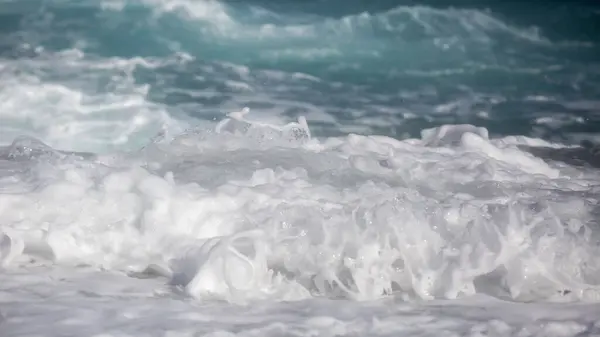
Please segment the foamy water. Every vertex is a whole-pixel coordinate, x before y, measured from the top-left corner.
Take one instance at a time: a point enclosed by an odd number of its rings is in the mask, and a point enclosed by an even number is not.
[[[235,305],[297,307],[289,301],[308,308],[331,299],[365,302],[368,307],[394,299],[395,303],[466,299],[488,295],[503,301],[597,302],[600,298],[600,273],[598,237],[594,215],[599,191],[597,171],[546,162],[518,149],[513,139],[488,139],[486,130],[466,125],[423,131],[423,138],[400,141],[385,137],[352,136],[319,140],[311,138],[305,120],[283,126],[249,122],[245,113],[233,113],[213,130],[194,130],[170,139],[158,139],[140,151],[120,155],[88,156],[64,154],[31,139],[21,139],[3,150],[0,207],[2,222],[2,264],[7,271],[2,298],[19,300],[9,293],[17,280],[29,281],[51,266],[70,286],[39,281],[39,286],[81,292],[85,304],[90,296],[126,298],[127,303],[143,296],[164,298],[169,314],[180,316],[181,305],[166,299],[180,294],[208,311],[215,299]],[[589,331],[590,327],[574,322],[529,334]],[[22,316],[9,306],[2,310],[11,332],[31,331],[9,318]],[[255,333],[276,334],[291,328],[283,323],[276,328],[264,325]],[[330,328],[351,329],[347,324],[325,317],[321,323]],[[52,295],[50,301],[64,311],[70,300]],[[500,334],[515,332],[501,320],[482,329],[500,324]],[[103,279],[119,278],[125,287],[101,284]],[[99,268],[110,272],[103,277],[88,274]],[[101,319],[103,313],[67,320]],[[86,289],[87,278],[98,278]],[[36,291],[33,283],[25,293]],[[192,314],[189,323],[201,318]],[[146,281],[135,280],[148,277],[158,279]],[[108,291],[114,295],[91,294]],[[579,317],[590,324],[588,315]],[[408,310],[426,310],[418,306]]]
[[[10,143],[17,137],[24,135],[36,137],[54,147],[66,150],[99,152],[139,148],[160,129],[183,130],[188,124],[185,119],[176,120],[167,107],[147,100],[148,85],[136,85],[133,73],[136,69],[151,69],[174,63],[185,62],[186,58],[176,55],[166,59],[154,59],[144,58],[122,59],[118,58],[87,60],[80,50],[75,49],[54,53],[39,52],[38,57],[15,60],[0,60],[0,115],[3,122],[0,127],[0,143],[5,144]]]
[[[562,9],[535,8],[548,24],[518,8],[442,7],[428,3],[412,4],[321,1],[243,2],[173,0],[0,2],[0,336],[587,336],[600,336],[600,238],[599,231],[600,157],[597,145],[599,67],[596,59],[597,41],[589,32],[598,14],[575,2]]]

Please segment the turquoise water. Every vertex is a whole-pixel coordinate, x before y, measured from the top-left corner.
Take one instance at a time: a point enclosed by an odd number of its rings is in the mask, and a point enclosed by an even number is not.
[[[592,2],[542,1],[344,1],[340,0],[286,1],[203,1],[181,0],[107,1],[4,1],[0,3],[0,58],[11,72],[4,72],[3,83],[28,73],[43,83],[54,83],[94,97],[97,103],[118,92],[132,93],[133,88],[144,88],[143,101],[176,120],[186,120],[189,125],[220,119],[226,112],[246,106],[271,118],[293,120],[304,114],[316,136],[356,133],[389,135],[400,138],[418,135],[421,129],[435,125],[468,123],[486,127],[492,135],[518,134],[570,143],[593,138],[600,126],[600,7]],[[159,62],[158,66],[100,70],[97,64],[135,59]],[[24,132],[29,130],[37,112],[29,115],[26,121],[14,112],[2,115],[11,126]],[[77,70],[61,61],[66,50],[79,52]],[[129,143],[140,144],[158,127],[156,123],[145,133],[127,138]],[[46,60],[44,66],[25,65],[19,60]],[[117,117],[99,113],[98,120]],[[78,122],[77,114],[69,123]]]

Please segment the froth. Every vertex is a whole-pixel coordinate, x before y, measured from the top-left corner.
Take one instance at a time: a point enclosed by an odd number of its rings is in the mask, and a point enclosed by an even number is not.
[[[571,188],[573,180],[583,186],[590,183],[518,150],[515,146],[489,141],[486,130],[465,126],[432,130],[422,139],[400,141],[384,137],[351,136],[320,141],[311,138],[305,121],[283,126],[248,121],[246,110],[220,123],[216,131],[198,130],[148,145],[135,156],[115,159],[116,166],[103,159],[75,158],[48,161],[39,156],[20,159],[39,187],[32,191],[0,195],[1,230],[0,251],[7,266],[23,264],[27,249],[58,264],[83,263],[114,269],[138,272],[146,270],[163,276],[195,298],[219,298],[238,303],[258,298],[299,299],[311,296],[343,297],[364,301],[394,294],[409,299],[455,298],[480,292],[521,300],[563,298],[595,300],[600,269],[596,258],[598,251],[591,225],[593,202]],[[12,184],[21,184],[22,174]]]
[[[446,37],[450,31],[462,37],[483,41],[490,40],[489,32],[502,32],[524,40],[537,43],[548,43],[535,28],[522,28],[510,26],[487,12],[469,9],[437,9],[425,6],[401,6],[379,13],[372,13],[362,12],[337,19],[313,16],[301,17],[286,17],[285,21],[290,24],[265,23],[254,26],[244,26],[241,22],[248,21],[230,14],[226,5],[217,1],[207,1],[197,2],[186,0],[146,0],[142,2],[159,10],[168,12],[177,11],[195,20],[200,20],[213,24],[216,30],[229,36],[248,38],[253,36],[262,38],[286,36],[299,38],[306,37],[316,37],[325,33],[329,36],[350,35],[359,36],[363,34],[382,33],[411,34],[415,27],[429,37]],[[254,8],[247,15],[263,16],[267,11],[260,8]],[[285,20],[274,13],[268,13],[280,21]],[[446,43],[453,43],[450,39]]]
[[[83,151],[110,151],[116,149],[138,149],[151,136],[163,128],[171,128],[179,130],[186,125],[186,121],[174,121],[165,107],[147,99],[148,86],[136,84],[132,72],[137,68],[154,68],[168,63],[179,62],[181,58],[165,59],[146,59],[142,58],[122,59],[117,58],[101,59],[86,59],[84,53],[76,49],[53,53],[44,53],[30,59],[24,58],[17,60],[0,60],[3,70],[0,74],[0,112],[3,122],[0,128],[0,144],[8,144],[16,137],[23,134],[34,135],[50,145],[64,150]],[[105,88],[98,88],[94,83],[103,83],[107,83]]]
[[[140,2],[145,5],[150,6],[156,10],[158,14],[173,12],[180,14],[192,19],[205,21],[214,24],[215,28],[219,27],[223,29],[228,29],[235,23],[226,10],[226,6],[218,1],[212,0],[195,1],[191,0],[144,0]],[[129,0],[106,0],[102,2],[102,7],[107,10],[112,10],[121,11],[126,6],[132,4]]]

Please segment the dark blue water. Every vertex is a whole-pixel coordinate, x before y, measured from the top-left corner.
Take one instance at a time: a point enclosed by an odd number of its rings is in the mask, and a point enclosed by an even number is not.
[[[145,1],[32,1],[0,2],[0,58],[12,67],[49,83],[60,83],[72,89],[109,95],[122,85],[123,78],[132,79],[127,85],[147,87],[146,100],[161,105],[173,118],[218,119],[229,111],[246,105],[267,115],[291,120],[305,114],[316,135],[333,135],[351,132],[405,137],[418,135],[421,129],[440,124],[468,123],[487,127],[493,135],[515,134],[569,142],[591,137],[600,130],[600,5],[591,1],[368,1],[364,0],[236,1],[149,0]],[[167,62],[155,67],[137,66],[125,75],[113,70],[86,76],[86,72],[60,71],[66,65],[55,56],[56,66],[37,70],[31,67],[21,69],[18,60],[37,60],[66,50],[79,50],[88,67],[110,60],[185,58],[186,62]]]

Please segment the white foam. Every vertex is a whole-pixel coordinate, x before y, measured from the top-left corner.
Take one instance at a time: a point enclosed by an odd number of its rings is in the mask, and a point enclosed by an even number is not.
[[[144,0],[140,2],[153,8],[159,13],[178,13],[189,19],[208,24],[211,33],[217,34],[222,37],[244,40],[255,39],[259,40],[289,38],[301,39],[306,38],[320,38],[331,36],[340,37],[357,36],[374,31],[401,34],[412,24],[419,27],[443,49],[455,44],[457,35],[467,39],[487,42],[491,41],[490,32],[502,32],[530,42],[545,44],[551,43],[541,35],[536,27],[525,28],[512,26],[495,17],[490,12],[470,9],[438,9],[425,6],[400,6],[384,12],[372,14],[364,12],[337,18],[303,15],[299,13],[282,18],[280,14],[273,13],[259,7],[251,7],[248,15],[260,18],[259,22],[250,22],[245,18],[235,17],[225,3],[213,0],[200,1],[186,0]],[[122,10],[127,0],[103,0],[103,7],[109,10]],[[301,53],[307,58],[318,54],[319,49],[311,48],[304,51],[298,50],[294,53]],[[287,24],[271,23],[269,17],[274,17],[279,21],[285,21]],[[346,40],[335,39],[337,45],[347,44]]]
[[[421,131],[421,136],[424,145],[431,146],[449,145],[456,144],[461,141],[463,134],[468,133],[472,133],[478,135],[482,138],[488,140],[488,133],[487,129],[480,127],[474,127],[471,125],[445,125],[440,127],[427,129]]]
[[[494,146],[485,139],[469,132],[462,135],[461,141],[463,146],[469,149],[483,152],[487,155],[501,162],[510,164],[532,174],[542,174],[550,178],[559,178],[559,171],[555,169],[550,168],[548,164],[544,163],[542,159],[534,157],[533,155],[525,153],[517,149],[500,149]]]
[[[58,267],[51,270],[34,266],[26,271],[5,271],[0,274],[0,323],[5,336],[138,336],[142,335],[231,337],[236,336],[260,336],[273,337],[285,335],[356,336],[424,335],[435,336],[487,336],[568,337],[593,334],[600,326],[597,315],[599,304],[564,304],[534,303],[518,304],[494,300],[484,296],[462,301],[438,301],[426,303],[403,303],[399,301],[353,302],[317,298],[295,302],[259,302],[246,306],[239,306],[213,301],[186,301],[168,294],[171,290],[162,284],[163,279],[131,278],[116,273],[98,272],[81,267],[76,269]]]
[[[408,298],[454,298],[483,293],[523,300],[540,299],[565,299],[595,301],[600,267],[596,258],[598,252],[590,222],[594,205],[591,199],[581,199],[580,192],[595,193],[589,181],[549,165],[515,148],[494,146],[485,136],[488,131],[467,126],[447,127],[425,133],[441,135],[433,148],[429,139],[400,141],[385,137],[350,136],[319,141],[312,139],[305,121],[283,126],[248,121],[245,109],[219,124],[215,132],[198,130],[151,144],[135,156],[88,158],[35,155],[52,151],[31,141],[27,152],[12,148],[3,160],[14,163],[17,158],[25,173],[4,172],[15,179],[2,182],[11,186],[32,185],[39,187],[12,194],[0,193],[0,230],[8,235],[3,238],[3,260],[12,269],[24,263],[14,242],[23,242],[23,252],[34,251],[60,265],[86,264],[111,270],[143,271],[149,265],[197,299],[218,298],[237,303],[259,298],[292,300],[320,295],[366,301],[394,294]],[[443,145],[448,135],[455,134],[460,141],[453,146]]]
[[[139,3],[155,8],[158,13],[173,12],[179,13],[195,19],[208,20],[216,25],[225,26],[229,26],[234,23],[232,19],[227,13],[225,5],[218,1],[212,0],[195,1],[191,0],[143,0]],[[101,4],[105,10],[121,11],[125,6],[132,2],[125,0],[103,0]]]
[[[93,59],[85,58],[83,52],[75,49],[54,53],[44,53],[32,59],[23,58],[16,60],[0,60],[3,70],[0,74],[0,116],[3,122],[0,128],[0,144],[9,144],[14,138],[23,134],[34,136],[54,147],[65,150],[84,151],[110,151],[116,149],[134,149],[140,147],[151,136],[163,128],[180,130],[187,125],[185,120],[177,121],[172,118],[166,108],[147,99],[148,86],[135,84],[132,73],[137,67],[154,68],[172,62],[182,62],[181,56],[170,59],[146,59],[142,58],[122,59],[117,58],[101,59]],[[109,87],[106,91],[95,87],[95,83],[100,82],[104,79],[108,79]]]
[[[507,136],[501,138],[492,140],[492,143],[500,147],[504,147],[514,145],[522,145],[534,147],[564,148],[571,148],[577,145],[568,145],[560,143],[555,143],[551,142],[541,139],[537,138],[533,138],[525,136]]]
[[[558,129],[574,124],[581,124],[585,123],[585,119],[580,116],[574,116],[566,114],[555,114],[552,116],[539,117],[535,119],[535,123],[540,125],[544,125],[550,128],[554,129]]]

